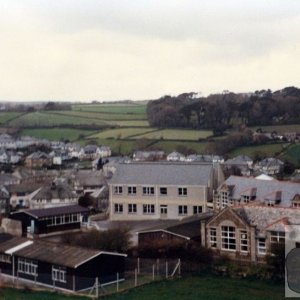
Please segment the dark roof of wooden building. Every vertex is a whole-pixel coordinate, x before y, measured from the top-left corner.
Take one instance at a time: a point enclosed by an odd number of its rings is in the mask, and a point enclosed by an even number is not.
[[[83,213],[88,213],[90,209],[81,206],[79,205],[67,205],[69,206],[64,206],[48,208],[38,209],[31,209],[19,211],[12,213],[12,215],[20,213],[25,213],[33,217],[38,219],[39,218],[48,217],[66,214]]]

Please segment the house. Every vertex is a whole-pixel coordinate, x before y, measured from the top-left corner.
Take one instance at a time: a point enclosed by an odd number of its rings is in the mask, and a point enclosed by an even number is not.
[[[35,152],[26,157],[25,161],[25,165],[29,168],[39,168],[48,167],[52,165],[53,164],[52,159],[49,155],[43,152],[39,151],[37,152]]]
[[[54,150],[49,154],[51,158],[52,156],[53,161],[53,165],[61,166],[64,162],[70,159],[71,159],[67,151],[63,150]]]
[[[274,175],[278,174],[282,172],[284,166],[284,162],[281,161],[281,160],[274,158],[265,158],[254,165],[254,170],[257,171],[264,173],[262,174],[270,175]]]
[[[9,198],[9,193],[6,188],[2,186],[1,188],[0,186],[0,215],[3,214],[1,215],[5,214],[4,215],[9,213],[9,202],[10,196]]]
[[[6,188],[10,195],[9,205],[14,209],[17,208],[22,208],[29,207],[29,203],[33,193],[34,192],[40,188],[42,184],[40,183],[30,183],[32,184],[25,183],[21,183],[19,184],[15,184],[7,186]]]
[[[97,151],[99,156],[99,157],[103,158],[112,156],[111,155],[111,151],[110,147],[106,146],[100,146]]]
[[[0,163],[3,164],[8,164],[10,160],[10,158],[7,152],[4,148],[1,148],[0,151]]]
[[[0,134],[0,148],[9,149],[15,149],[17,148],[15,140],[11,135],[7,134]]]
[[[229,206],[244,204],[252,204],[254,203],[268,206],[291,207],[293,206],[293,198],[300,193],[300,184],[289,181],[267,180],[263,180],[255,178],[249,178],[238,176],[230,176],[215,192],[213,201],[215,210],[219,210]]]
[[[258,262],[264,262],[267,254],[272,252],[272,245],[276,245],[285,241],[286,225],[299,224],[300,216],[300,209],[278,207],[258,206],[253,206],[246,206],[228,207],[219,212],[206,223],[201,223],[201,228],[202,236],[205,236],[202,242],[204,246],[206,246],[220,255],[226,255],[233,259],[241,261]]]
[[[133,160],[136,161],[153,161],[160,160],[164,159],[165,155],[165,152],[163,151],[156,151],[152,150],[154,151],[135,151],[133,154]]]
[[[13,175],[15,174],[5,173],[0,173],[0,185],[9,186],[7,185],[18,184],[20,183],[19,177],[18,179],[17,177]]]
[[[164,162],[141,162],[119,163],[113,176],[108,182],[109,186],[110,216],[111,220],[138,220],[161,219],[181,219],[184,217],[207,211],[207,203],[212,196],[214,171],[211,164],[197,164],[169,162]]]
[[[101,156],[99,154],[99,149],[97,145],[88,145],[86,146],[80,150],[79,157],[81,159],[93,160]]]
[[[55,232],[60,232],[68,230],[76,230],[80,229],[82,222],[87,222],[87,217],[89,210],[85,208],[78,205],[71,205],[66,206],[38,209],[31,209],[19,211],[11,213],[10,218],[16,220],[21,221],[22,225],[22,231],[25,236],[29,234],[34,237],[36,236],[38,237],[49,234]]]
[[[35,191],[30,195],[29,204],[29,208],[33,209],[38,208],[47,208],[77,204],[78,202],[78,195],[74,192],[72,187],[65,183],[52,181],[51,183],[45,183],[42,187]]]
[[[158,225],[152,228],[137,232],[138,236],[138,244],[152,243],[155,241],[169,241],[182,242],[189,243],[190,241],[201,242],[201,238],[200,223],[201,221],[210,219],[214,214],[211,212],[207,212],[188,217],[181,220],[171,221],[167,223]]]
[[[107,185],[106,181],[101,171],[93,170],[79,170],[77,171],[71,175],[71,179],[73,180],[74,188],[77,194],[81,194],[92,193],[97,190],[101,188],[105,185]]]
[[[66,144],[65,145],[65,150],[68,151],[69,156],[72,158],[79,158],[81,149],[80,145],[79,145],[75,143],[68,143]]]
[[[190,154],[192,155],[188,155],[185,160],[187,162],[198,162],[215,163],[224,163],[224,159],[220,156],[216,155],[202,155]]]
[[[119,280],[124,280],[125,262],[126,254],[94,250],[40,240],[33,240],[1,234],[0,237],[0,265],[2,276],[6,276],[13,279],[24,280],[30,283],[67,291],[76,291],[85,290],[94,286],[97,277],[100,285],[108,284],[117,281],[117,275]]]
[[[247,156],[245,155],[240,155],[231,159],[226,160],[223,165],[226,171],[227,170],[239,170],[243,176],[250,176],[253,166],[253,160]]]
[[[185,157],[184,155],[180,153],[175,151],[175,152],[170,153],[167,157],[167,161],[185,161]]]

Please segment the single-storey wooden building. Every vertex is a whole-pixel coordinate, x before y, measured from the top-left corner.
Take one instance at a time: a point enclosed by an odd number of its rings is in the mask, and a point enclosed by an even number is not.
[[[21,221],[22,223],[22,229],[24,236],[28,233],[32,235],[41,235],[56,232],[70,230],[80,229],[82,222],[87,220],[87,216],[90,210],[78,205],[72,205],[70,206],[65,206],[49,208],[41,209],[32,209],[20,211],[15,212],[11,213],[10,218]]]
[[[12,277],[16,280],[19,279],[26,280],[30,282],[47,286],[55,286],[56,288],[73,291],[77,291],[87,289],[93,287],[97,278],[100,285],[115,282],[119,277],[119,280],[124,280],[125,261],[126,254],[115,253],[89,249],[54,243],[41,240],[30,240],[25,238],[13,237],[6,234],[0,234],[0,266],[2,274]]]

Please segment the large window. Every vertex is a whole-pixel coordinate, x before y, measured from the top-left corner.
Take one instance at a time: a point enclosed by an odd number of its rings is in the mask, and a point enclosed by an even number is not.
[[[66,268],[58,266],[52,266],[52,280],[55,281],[65,283],[66,281]]]
[[[143,195],[154,195],[155,194],[154,189],[154,187],[143,187]]]
[[[43,218],[43,220],[46,220],[47,224],[47,226],[51,226],[67,224],[73,223],[80,222],[80,214],[66,214],[64,215],[48,217]]]
[[[155,205],[153,204],[144,204],[143,207],[143,213],[146,214],[154,214],[155,212]]]
[[[271,243],[284,243],[285,241],[285,233],[283,232],[278,232],[275,231],[271,232]]]
[[[136,187],[134,186],[128,186],[128,194],[131,195],[135,195],[136,193]]]
[[[209,234],[210,246],[212,248],[216,248],[217,246],[217,237],[216,228],[210,228]]]
[[[265,238],[260,238],[257,240],[257,244],[258,254],[261,255],[265,255],[266,253],[266,242]]]
[[[221,229],[222,245],[222,249],[225,250],[236,250],[236,238],[235,227],[231,226],[222,226]]]
[[[183,187],[179,187],[181,188],[178,188],[178,195],[181,196],[187,196],[187,188]]]
[[[186,205],[179,205],[178,208],[178,215],[187,215],[188,212],[187,207]]]
[[[129,214],[133,214],[137,212],[137,204],[128,204],[128,212]]]
[[[202,206],[193,206],[193,214],[197,214],[202,213]]]
[[[240,231],[240,251],[243,252],[248,252],[248,235],[247,231]]]
[[[11,263],[11,256],[4,254],[0,254],[0,261],[3,262],[7,263]]]
[[[122,186],[114,186],[114,194],[122,194],[123,193],[123,189]]]
[[[123,204],[117,203],[115,204],[114,205],[114,211],[115,213],[119,213],[119,214],[123,213]]]
[[[161,187],[160,190],[160,195],[166,196],[167,194],[167,188],[165,187]]]
[[[37,270],[38,266],[36,262],[33,261],[28,259],[18,258],[18,272],[30,275],[37,276]]]

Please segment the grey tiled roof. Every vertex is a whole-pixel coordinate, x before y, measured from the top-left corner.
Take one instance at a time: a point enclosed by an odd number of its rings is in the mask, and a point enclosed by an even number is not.
[[[291,206],[291,201],[296,194],[300,194],[300,184],[292,182],[285,181],[271,180],[263,180],[252,178],[243,177],[235,176],[230,176],[219,188],[220,190],[223,184],[229,185],[234,187],[232,191],[232,199],[240,199],[242,194],[244,195],[246,191],[252,188],[257,188],[256,195],[256,201],[262,201],[266,198],[268,198],[275,192],[280,191],[282,192],[280,206],[284,206],[287,207]]]
[[[129,163],[119,164],[113,177],[109,183],[114,184],[134,184],[165,185],[207,185],[212,171],[212,164],[198,164],[167,162],[158,162],[160,163],[152,162],[147,163]]]
[[[230,165],[248,165],[246,164],[251,163],[254,161],[249,157],[244,155],[240,155],[231,159],[229,159],[223,164]]]
[[[244,205],[246,206],[235,207],[234,209],[239,216],[240,216],[252,226],[256,226],[257,230],[263,232],[269,230],[279,231],[283,231],[282,229],[285,222],[287,220],[289,224],[300,225],[300,210],[297,208],[282,208],[278,207],[256,206],[250,206]]]

